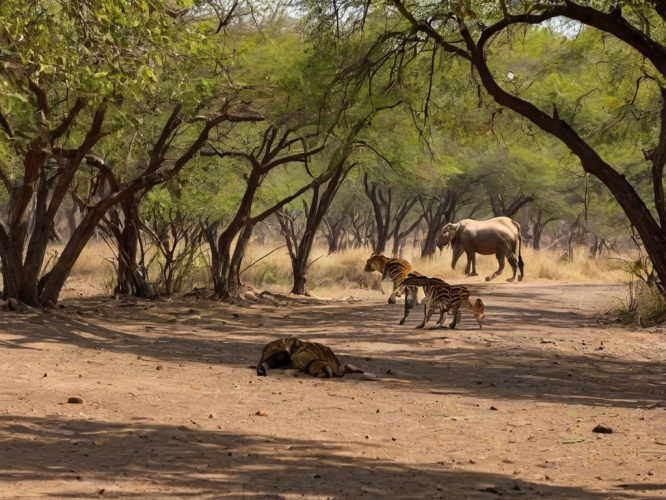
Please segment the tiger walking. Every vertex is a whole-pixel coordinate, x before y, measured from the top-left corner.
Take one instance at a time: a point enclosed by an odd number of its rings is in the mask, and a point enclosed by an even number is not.
[[[382,279],[390,278],[393,282],[393,290],[388,300],[389,305],[396,303],[396,297],[404,293],[404,287],[402,283],[413,270],[411,264],[407,261],[403,259],[391,258],[378,254],[373,254],[367,261],[364,270],[366,272],[372,272],[376,271],[382,273]],[[416,295],[411,298],[416,302]]]
[[[449,284],[438,278],[429,278],[415,271],[408,274],[408,275],[403,282],[403,284],[407,292],[405,295],[404,314],[399,323],[400,325],[404,324],[409,314],[410,309],[417,304],[418,288],[422,287],[426,296],[433,285],[435,281],[440,284],[447,285]],[[441,323],[444,311],[442,311],[439,319]]]
[[[424,287],[424,292],[426,295],[424,302],[424,318],[422,323],[415,328],[424,328],[438,307],[440,311],[440,317],[436,324],[440,327],[444,321],[447,314],[453,314],[454,318],[449,328],[454,329],[461,318],[461,313],[460,309],[464,304],[471,309],[474,316],[478,323],[480,328],[482,328],[482,323],[485,318],[485,307],[481,299],[477,299],[473,305],[470,301],[470,292],[465,286],[450,285],[437,278],[431,278],[415,276],[411,276],[403,281],[405,286],[419,286]]]

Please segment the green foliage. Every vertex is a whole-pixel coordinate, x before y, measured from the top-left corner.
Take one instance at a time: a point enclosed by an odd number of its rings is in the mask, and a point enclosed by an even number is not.
[[[165,46],[169,41],[166,37],[168,19],[158,10],[149,9],[148,2],[123,2],[112,0],[95,2],[94,10],[91,4],[53,0],[32,1],[8,0],[3,3],[0,12],[2,51],[6,58],[5,71],[15,69],[14,81],[5,81],[5,85],[20,84],[21,79],[64,83],[73,93],[95,100],[113,97],[117,89],[124,89],[134,93],[150,91],[158,80],[156,74],[163,62],[156,48]],[[15,92],[8,100],[10,112],[16,105],[29,99],[25,93]]]

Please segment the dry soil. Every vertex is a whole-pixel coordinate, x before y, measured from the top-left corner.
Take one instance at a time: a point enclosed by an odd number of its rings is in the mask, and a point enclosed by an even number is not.
[[[270,293],[244,306],[194,298],[152,301],[117,301],[71,285],[60,309],[44,312],[21,307],[15,312],[0,312],[0,497],[5,498],[480,498],[560,498],[583,499],[666,498],[666,335],[661,327],[639,330],[618,324],[609,312],[626,290],[608,285],[539,282],[515,284],[471,282],[472,296],[483,296],[488,316],[482,331],[468,313],[457,329],[415,330],[422,313],[414,309],[405,326],[398,325],[403,306],[386,304],[387,295],[369,291],[340,292],[334,299],[300,299]],[[373,381],[356,374],[340,379],[316,379],[279,370],[257,378],[254,367],[266,342],[282,336],[296,336],[325,343],[349,362],[377,376]],[[594,433],[596,425],[608,426],[613,433]]]

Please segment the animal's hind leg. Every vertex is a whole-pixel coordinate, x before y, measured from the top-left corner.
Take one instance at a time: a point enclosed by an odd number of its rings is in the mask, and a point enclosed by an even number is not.
[[[461,319],[461,315],[460,306],[453,311],[454,318],[452,322],[449,326],[450,329],[455,329],[456,325],[460,320]]]
[[[396,302],[396,297],[398,297],[402,295],[404,286],[400,286],[394,283],[393,288],[393,290],[388,300],[389,305],[390,304],[395,304]]]
[[[507,278],[507,280],[505,281],[512,282],[515,280],[518,268],[518,263],[516,258],[514,254],[513,253],[509,255],[507,259],[511,267],[513,272],[513,276],[511,278]],[[523,276],[519,277],[519,281],[523,278],[521,277]]]
[[[400,320],[399,324],[402,325],[404,324],[409,314],[409,310],[416,304],[417,304],[418,290],[416,287],[412,288],[408,287],[405,292],[404,317]]]
[[[415,328],[424,328],[427,323],[430,319],[434,311],[434,307],[431,307],[431,303],[427,301],[424,305],[424,318],[422,323]]]
[[[307,373],[315,377],[330,378],[337,375],[337,374],[329,364],[324,361],[314,360],[307,368]]]
[[[473,250],[472,252],[466,251],[467,260],[467,264],[465,272],[466,276],[477,276],[476,265],[476,254]]]
[[[448,315],[448,310],[447,310],[443,307],[440,304],[440,315],[438,320],[436,324],[439,326],[441,326],[444,322],[446,318]]]
[[[486,277],[486,281],[489,281],[493,279],[502,273],[505,267],[505,258],[504,254],[499,253],[495,255],[498,261],[499,265],[499,266],[498,270],[490,276]]]

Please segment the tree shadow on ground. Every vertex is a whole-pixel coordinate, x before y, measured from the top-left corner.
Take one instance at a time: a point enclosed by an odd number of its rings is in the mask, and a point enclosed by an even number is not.
[[[269,341],[280,336],[297,336],[327,343],[348,362],[384,377],[384,390],[394,390],[408,377],[414,389],[435,394],[468,394],[476,398],[557,402],[569,404],[614,407],[653,407],[662,405],[666,396],[663,383],[666,367],[665,362],[628,359],[585,348],[577,354],[539,348],[540,326],[544,324],[571,332],[585,325],[597,325],[594,315],[578,311],[541,309],[532,311],[535,297],[556,309],[562,289],[501,287],[485,291],[494,319],[481,331],[468,313],[460,329],[414,330],[412,316],[408,326],[396,325],[402,310],[401,305],[312,301],[305,304],[277,301],[242,308],[211,301],[172,300],[167,303],[144,301],[126,303],[88,299],[69,304],[55,314],[29,312],[3,316],[2,326],[7,338],[0,345],[5,348],[32,348],[33,342],[69,344],[81,349],[126,353],[167,362],[190,362],[248,367],[258,362],[263,346]],[[524,345],[502,345],[502,335],[518,322],[527,329]],[[606,325],[610,337],[622,334],[622,330],[614,325]],[[499,297],[502,293],[510,293],[511,305]],[[379,344],[389,347],[382,351],[367,346]],[[542,341],[553,345],[560,340],[556,338]]]
[[[279,498],[283,495],[302,495],[306,497],[391,498],[493,498],[489,494],[510,498],[554,497],[572,499],[607,499],[609,494],[578,488],[523,481],[517,476],[460,470],[452,462],[418,466],[372,458],[373,446],[368,443],[349,444],[356,450],[347,449],[345,445],[311,440],[295,436],[270,438],[181,426],[155,425],[146,422],[120,423],[54,418],[35,418],[0,415],[0,491],[4,482],[38,481],[45,490],[30,493],[61,497],[102,497],[115,496],[141,498],[188,497]],[[628,491],[659,487],[627,484],[620,493],[622,498],[639,498]],[[354,457],[352,451],[358,452],[359,447],[368,457]]]

